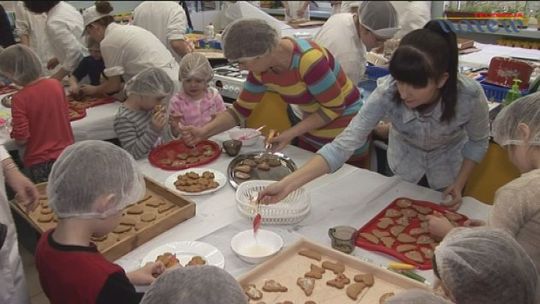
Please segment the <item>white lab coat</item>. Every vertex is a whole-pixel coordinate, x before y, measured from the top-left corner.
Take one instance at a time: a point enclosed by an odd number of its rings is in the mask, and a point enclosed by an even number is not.
[[[422,28],[427,22],[431,20],[431,1],[409,1],[407,7],[403,12],[399,12],[399,19],[400,29],[394,36],[394,38],[401,38],[410,32],[414,30]]]
[[[351,10],[354,9],[354,12],[355,14],[362,1],[341,1],[341,13],[351,13]]]
[[[62,1],[47,13],[46,30],[47,37],[53,53],[58,60],[64,70],[71,72],[75,69],[83,58],[87,55],[87,51],[82,40],[82,33],[84,28],[82,15],[71,5]]]
[[[141,27],[153,33],[167,48],[179,63],[181,57],[171,48],[169,41],[185,39],[185,36],[188,26],[186,14],[183,8],[177,2],[169,1],[144,1],[133,10],[133,25]]]
[[[105,31],[105,36],[100,45],[101,51],[105,66],[104,74],[109,77],[116,76],[122,76],[123,80],[127,82],[131,78],[146,68],[153,67],[162,68],[171,78],[176,84],[178,81],[178,73],[179,69],[178,64],[162,43],[150,32],[140,27],[131,25],[122,25],[114,23],[108,25]]]
[[[29,295],[24,274],[22,262],[19,253],[15,226],[5,191],[3,170],[0,167],[0,181],[2,185],[0,188],[0,222],[7,225],[7,234],[5,242],[3,246],[0,250],[0,304],[25,304],[30,303]],[[0,146],[0,161],[6,159],[9,155],[3,146]]]
[[[366,66],[366,49],[357,33],[353,18],[353,14],[349,13],[342,13],[331,16],[325,23],[316,35],[314,39],[318,44],[328,49],[339,63],[347,76],[356,84],[361,80],[365,72]]]
[[[18,1],[15,8],[16,22],[16,27],[15,32],[17,36],[28,35],[30,42],[30,46],[37,54],[42,64],[44,74],[47,75],[54,73],[54,71],[48,71],[46,67],[48,61],[54,57],[47,37],[45,31],[47,16],[45,13],[41,14],[34,14],[26,9],[22,1]]]

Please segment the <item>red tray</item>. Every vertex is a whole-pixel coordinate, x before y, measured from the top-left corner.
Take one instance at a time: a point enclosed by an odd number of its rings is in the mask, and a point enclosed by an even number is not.
[[[17,91],[18,89],[15,87],[10,85],[6,85],[4,86],[0,86],[0,95],[6,94]]]
[[[68,96],[69,104],[69,106],[75,110],[84,110],[88,108],[97,106],[99,105],[111,103],[115,101],[116,100],[112,97],[94,98],[96,97],[84,97],[83,100],[74,100],[72,96]]]
[[[163,145],[161,145],[151,151],[148,157],[149,160],[152,165],[165,170],[181,170],[209,163],[219,157],[221,150],[219,145],[213,141],[207,140],[202,141],[194,147],[190,147],[180,140],[176,140]],[[185,155],[181,156],[179,154],[188,154],[188,159],[183,159]],[[191,160],[189,159],[193,157],[197,157],[198,161]],[[199,154],[196,156],[193,154]]]
[[[85,117],[86,117],[86,111],[84,110],[77,110],[70,108],[68,108],[69,117],[70,121],[74,121],[79,120]]]
[[[461,217],[452,221],[461,227],[468,218],[464,215],[451,211],[444,207],[430,202],[414,200],[409,198],[398,198],[384,209],[359,230],[358,236],[356,240],[356,245],[363,248],[388,254],[396,258],[409,264],[414,265],[423,270],[432,268],[431,257],[426,256],[422,250],[434,249],[438,242],[434,240],[432,244],[419,244],[415,241],[410,243],[403,243],[399,241],[395,235],[391,233],[392,227],[397,226],[401,226],[396,222],[400,220],[404,217],[402,210],[407,209],[414,210],[417,214],[408,218],[408,225],[401,225],[406,227],[400,233],[410,235],[411,229],[421,228],[422,219],[420,217],[432,214],[436,211],[448,217]],[[369,233],[373,235],[374,230],[389,233],[389,237],[394,238],[394,243],[389,247],[385,246],[378,236],[378,245],[361,236],[361,233]],[[416,250],[421,256],[424,262],[418,262],[413,260],[405,255],[406,252],[410,252]],[[406,244],[410,244],[415,246],[416,248],[402,252],[397,252],[397,246]],[[384,218],[389,218],[393,221],[388,227],[382,228],[378,226],[379,222]],[[411,202],[411,207],[404,208],[397,205],[399,200],[406,200]],[[399,211],[401,215],[393,217],[386,216],[386,211],[392,209]],[[418,237],[426,236],[430,236],[426,228],[424,232],[411,236],[418,240]],[[417,210],[413,206],[428,208],[422,213]],[[403,221],[401,224],[405,224]]]

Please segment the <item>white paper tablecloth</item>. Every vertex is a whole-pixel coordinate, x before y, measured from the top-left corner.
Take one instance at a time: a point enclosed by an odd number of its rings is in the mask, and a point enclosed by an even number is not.
[[[349,225],[357,228],[361,227],[396,198],[402,196],[436,202],[441,201],[441,193],[405,182],[396,177],[389,178],[373,172],[346,165],[335,173],[315,180],[305,186],[311,197],[311,211],[303,221],[295,225],[264,225],[263,229],[275,231],[283,237],[286,247],[301,237],[329,246],[328,228],[339,225]],[[225,255],[225,269],[236,277],[255,267],[242,261],[230,250],[230,241],[233,235],[251,227],[250,221],[239,214],[235,206],[234,190],[228,185],[213,194],[192,197],[197,205],[196,216],[178,225],[115,261],[128,271],[138,268],[142,259],[150,250],[167,243],[175,241],[198,240],[209,243],[218,248]],[[490,207],[471,198],[465,198],[460,211],[472,218],[486,219]],[[153,168],[146,159],[138,161],[139,168],[148,176],[162,183],[174,172]],[[356,248],[353,254],[365,260],[384,266],[390,261],[395,259],[385,255]],[[314,153],[290,146],[285,149],[284,153],[293,159],[298,166],[303,165]],[[232,158],[223,153],[217,160],[205,166],[225,173],[228,165]],[[263,145],[262,140],[253,147],[243,147],[241,153],[261,150]],[[228,138],[227,134],[221,134],[211,139],[219,143]],[[433,279],[432,271],[421,272],[431,283]]]
[[[472,53],[459,56],[459,64],[477,67],[487,67],[493,57],[497,56],[526,58],[535,60],[539,60],[540,56],[540,50],[528,49],[521,48],[487,44],[482,44],[475,41],[475,47],[480,49],[480,51]]]

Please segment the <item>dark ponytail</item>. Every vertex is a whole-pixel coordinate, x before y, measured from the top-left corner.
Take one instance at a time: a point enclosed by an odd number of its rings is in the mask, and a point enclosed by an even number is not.
[[[430,79],[438,81],[445,72],[448,73],[448,79],[440,91],[442,106],[442,112],[441,121],[448,122],[455,117],[455,109],[457,102],[457,86],[458,58],[457,39],[455,33],[449,30],[443,29],[437,20],[432,20],[427,23],[424,28],[413,31],[408,34],[401,40],[400,45],[393,55],[389,65],[390,72],[394,79],[410,84],[417,87],[425,87]],[[399,95],[398,93],[396,101],[401,102]]]
[[[101,14],[107,14],[107,15],[93,22],[93,23],[98,24],[106,28],[108,25],[114,22],[114,18],[112,16],[108,15],[109,14],[113,11],[113,7],[111,5],[109,1],[96,1],[95,3],[96,11]]]

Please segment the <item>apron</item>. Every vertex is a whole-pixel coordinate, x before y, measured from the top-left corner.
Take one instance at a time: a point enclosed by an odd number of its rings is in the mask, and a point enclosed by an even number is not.
[[[0,297],[0,304],[29,304],[30,300],[24,274],[22,262],[19,254],[17,238],[15,226],[7,198],[4,185],[0,186],[0,222],[7,225],[7,233],[5,242],[3,246],[0,250],[0,284],[1,288]],[[0,181],[4,184],[3,170],[0,169]]]

